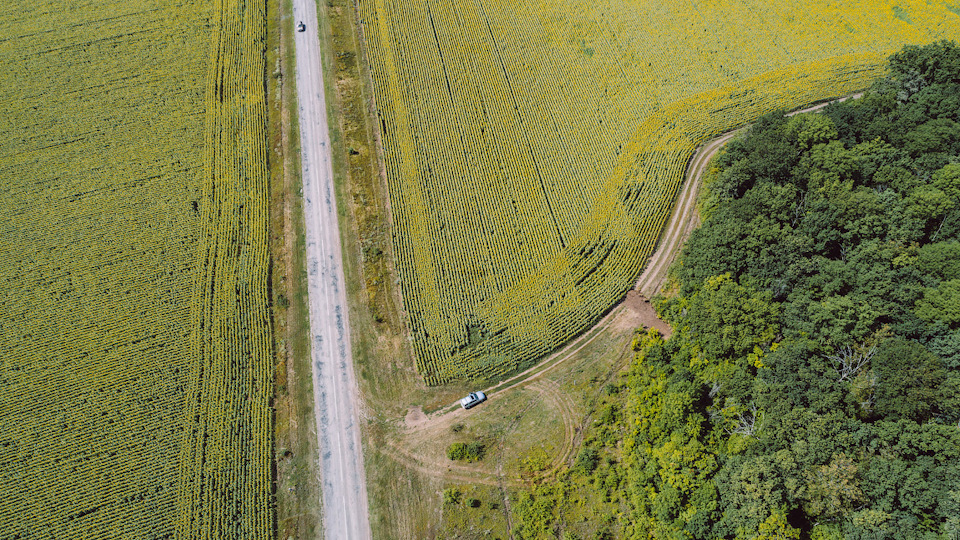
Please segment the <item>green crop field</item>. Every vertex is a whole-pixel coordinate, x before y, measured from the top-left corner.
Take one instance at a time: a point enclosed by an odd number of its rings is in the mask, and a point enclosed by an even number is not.
[[[266,109],[264,75],[267,0],[9,0],[0,5],[0,301],[0,538],[259,538],[272,536],[271,447],[272,342],[268,300]]]
[[[698,143],[773,110],[793,107],[858,91],[880,74],[883,59],[903,45],[960,37],[960,10],[953,2],[868,0],[855,2],[728,0],[724,1],[438,0],[359,0],[360,17],[373,80],[393,216],[397,268],[420,371],[429,384],[471,377],[498,378],[524,367],[591,325],[632,286],[655,246],[681,181],[683,169]]]

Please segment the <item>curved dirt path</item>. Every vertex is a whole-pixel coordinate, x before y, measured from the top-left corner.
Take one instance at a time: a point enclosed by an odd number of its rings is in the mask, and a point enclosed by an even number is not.
[[[560,350],[550,356],[547,360],[493,386],[483,390],[489,398],[493,395],[533,383],[562,364],[591,343],[608,327],[616,325],[631,330],[638,327],[640,318],[636,314],[633,309],[621,303],[592,328]],[[427,415],[415,410],[409,412],[402,426],[407,432],[426,429],[439,423],[451,422],[461,416],[469,415],[469,411],[463,410],[458,403],[453,403]]]
[[[669,269],[689,235],[699,224],[699,216],[696,210],[697,197],[703,176],[711,160],[726,143],[747,128],[741,128],[726,133],[706,143],[698,148],[688,164],[683,187],[657,249],[636,284],[635,289],[645,297],[650,298],[659,293],[666,280]],[[832,103],[862,97],[862,92],[785,114],[788,116],[820,110]]]
[[[649,298],[660,292],[667,278],[667,273],[688,237],[699,224],[696,202],[703,176],[710,162],[723,146],[747,128],[740,128],[724,134],[698,147],[688,164],[682,188],[658,246],[627,300],[614,308],[593,327],[542,363],[484,390],[488,396],[523,386],[540,393],[543,401],[549,401],[562,416],[565,434],[565,443],[551,465],[551,471],[569,462],[577,445],[576,439],[579,435],[575,407],[572,402],[553,381],[545,380],[543,376],[559,366],[597,338],[605,328],[615,324],[624,324],[624,319],[630,320],[631,294]],[[403,447],[402,440],[389,444],[391,454],[401,462],[425,474],[486,485],[513,486],[518,482],[505,479],[499,465],[496,475],[465,466],[451,465],[449,461],[426,459]],[[454,420],[470,413],[453,404],[429,415],[412,410],[403,423],[401,431],[407,435],[453,424]],[[831,103],[860,98],[860,93],[788,113],[787,116],[820,110]]]
[[[696,208],[697,197],[703,176],[710,162],[720,149],[743,129],[743,128],[723,134],[698,148],[688,165],[684,183],[659,245],[637,282],[634,288],[647,298],[651,298],[659,292],[666,280],[668,271],[684,243],[691,233],[699,224],[699,218]]]
[[[710,161],[725,144],[743,129],[729,132],[699,147],[688,165],[685,181],[660,243],[648,262],[647,266],[634,288],[643,297],[633,302],[647,303],[643,300],[656,294],[666,279],[666,274],[687,237],[699,223],[696,207],[696,199],[703,176]],[[592,328],[549,357],[546,361],[484,390],[488,396],[530,384],[562,364],[597,338],[602,331],[613,324],[624,324],[622,319],[632,319],[628,302],[622,302],[614,308]],[[403,426],[409,431],[423,429],[466,414],[457,404],[451,404],[429,415],[410,414]],[[641,307],[645,309],[653,309],[649,306]]]
[[[575,448],[574,447],[578,430],[578,420],[580,416],[577,412],[575,403],[560,387],[558,383],[549,379],[540,379],[528,387],[541,394],[543,400],[550,403],[553,409],[559,413],[564,429],[564,434],[562,444],[551,464],[551,469],[556,470],[569,461]]]
[[[305,32],[295,32],[296,76],[299,110],[303,196],[306,243],[311,344],[311,357],[320,466],[324,534],[327,539],[370,539],[371,533],[358,411],[359,393],[354,373],[339,232],[320,48],[317,6],[312,0],[293,0],[293,18],[306,24]]]
[[[686,239],[699,222],[696,210],[696,199],[703,176],[710,161],[722,147],[741,130],[736,130],[727,133],[701,146],[689,162],[685,181],[660,243],[634,288],[644,297],[649,298],[658,292],[666,278],[666,273]],[[604,329],[615,324],[628,327],[635,318],[627,302],[621,302],[592,328],[552,355],[544,362],[484,390],[489,397],[497,393],[528,385],[534,386],[548,373],[558,367],[596,339]],[[468,414],[456,404],[452,404],[428,415],[411,411],[403,423],[404,431],[408,434],[430,429],[440,425],[451,425],[458,418]],[[435,472],[444,468],[425,467]],[[399,453],[405,454],[396,444],[395,448]],[[636,298],[633,303],[646,301]],[[648,304],[644,309],[652,309]]]
[[[431,456],[403,444],[403,441],[386,441],[382,451],[407,467],[430,476],[444,476],[447,480],[500,487],[517,487],[524,484],[517,479],[505,477],[502,465],[505,439],[512,433],[530,408],[541,403],[546,404],[559,416],[563,426],[563,441],[547,472],[555,471],[570,460],[575,449],[574,444],[578,433],[580,416],[572,399],[561,390],[556,382],[540,378],[524,388],[537,394],[536,398],[527,403],[505,429],[498,434],[497,441],[489,446],[496,449],[496,472],[492,473],[478,465],[465,464],[451,461],[443,456]],[[447,414],[428,425],[424,424],[405,433],[409,436],[415,433],[425,440],[439,439],[462,414]]]

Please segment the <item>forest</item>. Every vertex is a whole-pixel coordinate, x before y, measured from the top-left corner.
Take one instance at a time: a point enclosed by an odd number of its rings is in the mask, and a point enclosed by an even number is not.
[[[634,359],[619,379],[607,385],[594,407],[576,462],[554,477],[531,483],[513,503],[513,533],[520,538],[929,539],[960,537],[960,46],[946,41],[922,47],[908,47],[890,57],[888,74],[857,99],[828,105],[821,112],[785,117],[782,111],[761,118],[719,154],[704,183],[699,206],[702,220],[671,271],[671,282],[654,304],[675,331],[667,340],[654,330],[637,331]]]

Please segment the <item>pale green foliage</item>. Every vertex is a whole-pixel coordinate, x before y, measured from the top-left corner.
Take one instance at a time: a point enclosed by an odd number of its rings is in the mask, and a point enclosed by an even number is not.
[[[960,200],[960,163],[950,163],[934,173],[932,179],[934,185],[955,201]]]
[[[829,117],[823,115],[801,114],[793,117],[788,121],[786,128],[787,134],[795,139],[801,148],[808,149],[814,145],[825,143],[834,139],[837,137],[837,129],[833,122]]]
[[[918,317],[927,321],[942,321],[947,324],[952,325],[960,324],[960,279],[953,279],[941,283],[938,287],[925,289],[923,297],[916,302],[915,312]]]
[[[799,540],[800,536],[800,530],[788,524],[785,513],[781,510],[775,510],[758,528],[758,535],[750,540]]]
[[[698,363],[704,367],[711,366],[704,375],[708,380],[719,381],[729,366],[755,352],[755,347],[770,346],[779,329],[778,321],[779,308],[772,300],[771,293],[756,291],[736,283],[728,273],[707,279],[701,290],[690,299],[688,316],[690,337],[703,353]]]
[[[805,473],[807,503],[803,506],[808,515],[821,516],[827,519],[834,519],[848,512],[864,500],[864,495],[858,485],[857,464],[854,460],[841,453],[835,456],[828,464],[816,467]]]

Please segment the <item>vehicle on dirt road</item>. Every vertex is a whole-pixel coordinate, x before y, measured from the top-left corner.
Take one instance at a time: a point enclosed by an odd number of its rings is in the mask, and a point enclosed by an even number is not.
[[[304,32],[306,27],[305,28],[305,24],[301,21],[300,21],[297,26],[297,31],[300,32]]]
[[[473,407],[486,400],[486,396],[484,392],[472,392],[467,396],[461,399],[460,402],[461,406],[465,409],[469,409]]]

